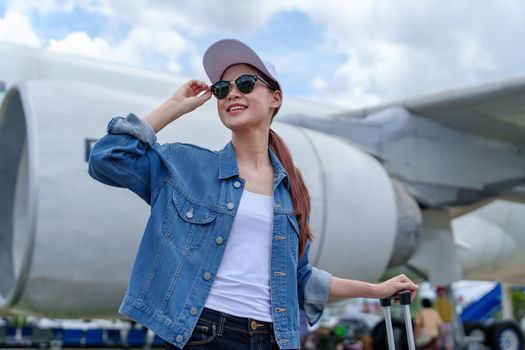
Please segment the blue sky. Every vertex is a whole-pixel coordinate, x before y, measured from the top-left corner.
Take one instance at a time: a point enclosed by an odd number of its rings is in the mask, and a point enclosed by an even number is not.
[[[200,64],[202,55],[209,44],[218,39],[232,37],[243,40],[276,65],[286,94],[354,108],[433,93],[439,91],[525,76],[525,2],[517,0],[485,1],[481,7],[475,0],[464,0],[460,2],[432,0],[423,2],[415,0],[380,1],[364,0],[338,1],[334,0],[318,1],[311,0],[251,1],[232,0],[227,3],[206,1],[189,2],[180,0],[130,1],[114,0],[0,0],[0,39],[60,52],[89,56],[157,70],[165,70],[204,80],[205,76]]]

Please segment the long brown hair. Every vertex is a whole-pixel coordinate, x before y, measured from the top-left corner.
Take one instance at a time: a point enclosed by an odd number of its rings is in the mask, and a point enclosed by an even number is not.
[[[284,141],[274,130],[270,129],[269,134],[269,146],[276,155],[287,173],[290,186],[290,194],[295,214],[300,228],[299,239],[299,256],[301,257],[304,253],[306,246],[308,240],[313,240],[314,236],[313,232],[308,222],[311,206],[310,195],[300,171],[295,165],[290,152]],[[270,83],[271,87],[274,91],[280,89],[277,83],[271,78],[263,72],[254,67],[266,81]],[[276,109],[272,116],[272,122],[278,110]]]
[[[291,200],[292,200],[295,215],[299,224],[300,231],[299,240],[299,256],[303,255],[306,245],[308,240],[312,240],[314,237],[313,232],[308,224],[308,220],[311,206],[309,193],[299,169],[295,167],[290,151],[280,136],[270,128],[269,139],[269,146],[276,155],[283,166],[289,178]]]

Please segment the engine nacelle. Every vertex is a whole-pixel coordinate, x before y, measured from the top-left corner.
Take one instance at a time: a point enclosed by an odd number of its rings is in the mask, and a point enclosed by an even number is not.
[[[94,181],[87,173],[87,155],[93,142],[105,134],[106,125],[113,116],[126,114],[129,110],[141,115],[163,102],[149,97],[81,82],[40,80],[22,83],[9,90],[3,102],[0,116],[0,309],[14,309],[21,312],[59,317],[91,317],[114,316],[123,296],[131,267],[149,212],[149,207],[129,190],[109,187]],[[287,142],[309,186],[312,202],[311,223],[316,234],[310,257],[313,264],[338,276],[366,280],[377,280],[393,258],[392,254],[399,225],[395,191],[387,173],[376,159],[344,140],[298,127],[278,123],[278,117],[273,127]],[[208,103],[196,111],[180,119],[159,133],[159,142],[189,142],[219,150],[229,139],[230,133],[220,122],[213,103]]]

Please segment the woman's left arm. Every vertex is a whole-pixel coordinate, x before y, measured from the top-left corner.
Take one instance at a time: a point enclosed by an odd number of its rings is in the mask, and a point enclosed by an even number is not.
[[[384,282],[375,284],[362,281],[345,279],[334,277],[332,275],[330,286],[329,297],[348,298],[357,298],[361,297],[368,298],[383,298],[388,297],[402,290],[410,290],[413,298],[418,288],[419,287],[403,274],[397,276]]]

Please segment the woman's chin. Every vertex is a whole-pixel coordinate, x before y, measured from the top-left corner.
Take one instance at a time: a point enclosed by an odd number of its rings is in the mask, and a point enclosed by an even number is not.
[[[240,115],[239,118],[227,118],[221,119],[224,126],[230,130],[235,133],[243,133],[254,130],[263,128],[263,129],[267,127],[266,123],[260,122],[246,118],[242,118]]]
[[[250,129],[254,127],[254,126],[247,122],[239,119],[228,119],[224,125],[233,132],[242,132]]]

